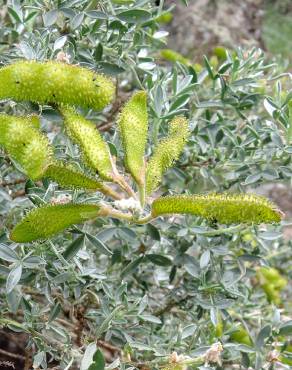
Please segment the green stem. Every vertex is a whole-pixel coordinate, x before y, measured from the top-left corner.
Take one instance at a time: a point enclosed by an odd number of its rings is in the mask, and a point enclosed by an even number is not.
[[[132,223],[139,224],[143,224],[147,223],[152,220],[152,215],[150,214],[144,217],[145,218],[136,219],[132,214],[128,213],[124,213],[117,210],[109,206],[105,205],[103,206],[102,206],[99,212],[99,217],[111,217],[124,220],[129,222]]]
[[[153,218],[151,214],[150,214],[146,216],[145,217],[134,221],[136,224],[145,224],[151,221]]]
[[[144,89],[143,85],[141,83],[136,70],[135,67],[131,66],[131,69],[137,84],[138,84],[139,88],[142,90]],[[127,58],[133,63],[134,63],[132,59],[131,58]]]
[[[110,158],[112,166],[112,181],[119,185],[129,196],[134,198],[135,200],[137,197],[134,191],[131,187],[127,182],[124,177],[120,174],[116,166],[115,160],[114,160],[111,155]]]
[[[64,264],[68,266],[70,266],[70,264],[62,255],[56,248],[54,244],[49,240],[49,243],[53,251],[60,261]]]
[[[236,231],[240,231],[247,227],[244,225],[237,225],[227,228],[221,228],[216,230],[208,231],[205,232],[201,234],[203,235],[206,236],[214,236],[223,234],[228,233],[232,233]]]
[[[123,363],[128,364],[137,367],[141,368],[143,367],[148,368],[148,367],[152,369],[155,365],[160,367],[164,367],[164,365],[167,369],[169,365],[173,365],[173,367],[176,365],[199,365],[203,363],[204,363],[204,356],[202,356],[195,358],[187,358],[187,359],[176,362],[171,362],[170,360],[170,356],[165,356],[158,359],[156,359],[152,361],[146,361],[142,363],[139,363],[131,361],[126,361]]]
[[[138,186],[140,201],[141,207],[144,208],[145,204],[146,192],[145,188],[145,184],[138,184]]]
[[[125,220],[129,222],[133,222],[133,218],[132,214],[128,213],[124,213],[117,210],[109,206],[103,205],[105,206],[102,206],[99,212],[99,217],[111,217],[120,219]]]
[[[114,8],[111,2],[111,0],[108,0],[107,3],[112,14],[113,15],[117,14],[116,13]]]
[[[2,318],[0,318],[0,325],[6,326],[11,325],[16,327],[26,332],[30,331],[27,329],[21,324],[14,320]]]

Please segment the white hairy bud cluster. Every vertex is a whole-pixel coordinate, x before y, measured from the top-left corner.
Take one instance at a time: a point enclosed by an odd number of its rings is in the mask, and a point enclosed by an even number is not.
[[[140,213],[142,210],[140,203],[140,202],[135,199],[131,197],[132,198],[117,200],[114,202],[114,206],[119,209],[123,211],[131,211],[136,213]]]

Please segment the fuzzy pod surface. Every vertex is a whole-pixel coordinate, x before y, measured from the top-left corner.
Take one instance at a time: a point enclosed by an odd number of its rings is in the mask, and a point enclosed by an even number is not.
[[[44,177],[47,177],[56,182],[62,187],[77,189],[98,190],[102,189],[102,184],[97,181],[93,178],[85,174],[79,170],[74,167],[75,166],[65,164],[59,161],[56,161],[49,165],[44,173]]]
[[[247,194],[223,194],[191,195],[187,195],[169,196],[158,198],[152,203],[152,213],[153,217],[169,214],[190,214],[202,217],[212,221],[216,221],[223,224],[244,223],[273,223],[281,221],[281,216],[278,210],[267,199],[260,196]]]
[[[24,243],[47,238],[65,229],[71,225],[76,224],[98,217],[100,207],[92,204],[65,204],[61,205],[46,205],[42,207],[34,209],[25,216],[20,223],[17,224],[10,234],[10,239],[19,243]]]
[[[151,194],[158,186],[161,181],[163,175],[166,170],[170,168],[173,164],[179,157],[186,143],[190,133],[189,131],[188,122],[183,116],[178,116],[171,121],[169,125],[169,132],[168,136],[161,141],[155,149],[153,155],[150,159],[147,166],[146,173],[146,193]]]
[[[43,104],[50,103],[62,103],[101,110],[113,100],[115,93],[115,87],[111,79],[103,75],[94,72],[88,69],[75,65],[70,65],[55,61],[42,62],[32,61],[19,61],[0,69],[0,99],[9,98],[18,101],[31,101]]]
[[[46,168],[52,160],[52,150],[47,138],[35,128],[37,123],[29,117],[18,117],[5,114],[0,114],[0,144],[16,162],[18,162],[27,176],[34,180],[41,178]]]
[[[105,180],[111,180],[113,171],[109,147],[98,131],[95,125],[76,112],[73,108],[67,107],[61,107],[60,111],[64,118],[64,124],[66,128],[66,131],[69,136],[79,147],[83,155],[84,160],[89,167],[98,172],[100,177]]]
[[[31,114],[27,116],[27,118],[31,126],[39,130],[41,127],[40,117],[36,114]]]
[[[134,179],[139,184],[144,184],[144,159],[145,149],[147,141],[148,127],[147,98],[147,94],[143,91],[139,91],[132,96],[123,108],[120,114],[118,122],[123,146],[125,154],[125,163],[126,167]]]

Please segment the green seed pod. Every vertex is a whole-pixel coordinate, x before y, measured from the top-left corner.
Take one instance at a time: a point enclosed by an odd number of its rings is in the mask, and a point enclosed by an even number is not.
[[[266,284],[262,284],[261,287],[265,293],[267,298],[269,302],[272,302],[277,305],[281,304],[281,298],[280,293],[278,289],[276,289],[274,285],[269,283],[264,283]]]
[[[163,24],[167,24],[170,23],[173,18],[173,14],[170,12],[167,11],[163,13],[159,16],[154,19],[157,23]]]
[[[224,325],[221,315],[220,316],[217,312],[217,323],[214,327],[214,333],[215,337],[220,338],[221,338],[224,332]]]
[[[213,49],[213,51],[214,55],[218,57],[220,60],[225,61],[227,58],[227,52],[225,48],[226,47],[220,46],[218,46]]]
[[[147,96],[145,92],[141,91],[133,95],[123,108],[119,117],[119,125],[121,137],[125,153],[125,165],[135,180],[139,185],[144,184],[145,169],[144,166],[144,157],[147,140],[148,126],[147,103]]]
[[[16,242],[22,243],[29,242],[40,239],[45,239],[65,229],[71,225],[76,224],[98,217],[100,208],[99,206],[91,204],[67,204],[63,205],[47,205],[33,210],[28,213],[21,222],[17,224],[10,234],[10,239]]]
[[[166,60],[172,62],[178,62],[184,65],[189,66],[192,64],[190,60],[184,57],[184,56],[177,52],[171,49],[162,49],[160,52],[161,57]]]
[[[0,145],[4,147],[10,156],[20,164],[24,171],[31,179],[36,180],[42,177],[45,169],[51,161],[52,151],[49,143],[46,137],[43,135],[34,127],[35,123],[32,123],[31,118],[10,116],[5,114],[0,114]]]
[[[43,176],[49,178],[54,181],[56,181],[59,185],[63,187],[76,189],[99,190],[102,188],[102,184],[97,181],[93,178],[88,176],[74,167],[75,166],[65,164],[61,162],[56,161],[48,166]]]
[[[264,291],[269,301],[275,303],[275,304],[279,304],[281,303],[281,299],[280,292],[287,284],[287,280],[283,277],[277,269],[268,267],[260,267],[257,271],[257,276],[261,287]]]
[[[190,134],[187,120],[183,117],[175,117],[170,123],[170,127],[168,136],[160,142],[156,148],[155,148],[153,156],[151,157],[146,170],[146,193],[151,194],[157,187],[161,181],[164,172],[173,165],[173,162],[178,159],[181,153]]]
[[[197,216],[203,217],[211,221],[215,220],[222,224],[245,223],[272,223],[281,221],[281,215],[267,199],[256,195],[246,194],[237,194],[235,195],[223,193],[224,194],[191,195],[169,196],[156,199],[152,204],[152,213],[153,217],[168,214],[191,214]]]
[[[87,108],[88,107],[98,110],[102,109],[113,100],[115,92],[115,87],[113,83],[109,78],[82,67],[53,61],[46,62],[26,61],[20,61],[0,69],[0,99],[9,98],[18,101],[28,100],[42,104],[53,103],[63,103]]]
[[[75,110],[69,107],[61,107],[60,111],[64,118],[64,122],[66,129],[66,131],[70,137],[79,147],[84,156],[84,160],[90,168],[98,172],[101,178],[105,180],[112,180],[112,165],[110,153],[107,143],[103,139],[94,124],[75,112]]]
[[[276,283],[279,278],[281,278],[281,274],[279,272],[276,268],[268,267],[262,266],[264,267],[259,268],[259,271],[258,269],[259,274],[263,276],[267,281],[274,283]]]
[[[232,332],[230,336],[231,341],[238,343],[243,344],[250,346],[252,346],[252,342],[248,333],[243,327],[241,324],[240,326],[235,329],[236,330]]]

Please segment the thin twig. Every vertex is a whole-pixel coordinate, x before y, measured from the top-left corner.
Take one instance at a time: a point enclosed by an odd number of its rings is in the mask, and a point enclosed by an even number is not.
[[[23,178],[21,178],[17,179],[8,181],[4,181],[0,182],[0,186],[11,186],[23,183],[25,183],[27,179]]]
[[[109,343],[105,341],[101,340],[97,340],[96,343],[98,346],[103,348],[115,354],[116,353],[121,353],[121,349],[117,347],[116,347]]]
[[[102,186],[99,190],[105,195],[117,200],[121,200],[123,197],[109,186],[102,184]]]
[[[31,355],[29,351],[25,350],[25,365],[24,370],[31,370],[29,369],[33,366],[32,365]]]
[[[15,369],[15,366],[13,362],[9,361],[0,361],[0,366],[7,368],[10,368]]]
[[[26,194],[24,189],[22,190],[18,190],[20,191],[15,192],[11,195],[12,199],[16,199],[15,198],[24,196]]]
[[[25,356],[17,354],[12,353],[4,350],[2,349],[0,349],[0,354],[4,355],[4,356],[19,360],[25,361]]]
[[[106,122],[96,128],[101,132],[105,132],[112,128],[113,125],[115,121],[115,117],[121,107],[128,98],[128,95],[124,94],[123,97],[120,98],[115,101],[112,107],[110,114],[107,119],[107,122]]]

